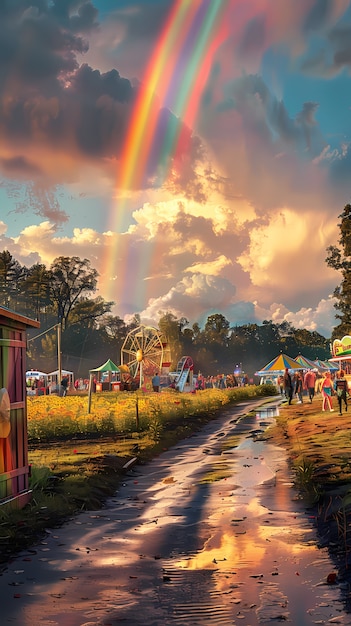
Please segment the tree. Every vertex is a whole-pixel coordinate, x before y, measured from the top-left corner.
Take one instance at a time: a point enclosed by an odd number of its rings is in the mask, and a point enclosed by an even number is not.
[[[75,305],[72,307],[70,315],[70,325],[74,324],[83,326],[84,328],[96,329],[99,320],[106,314],[110,312],[113,302],[107,302],[100,296],[93,299],[83,297],[79,298]]]
[[[224,346],[226,346],[228,341],[228,336],[230,325],[229,321],[221,314],[217,313],[212,315],[208,316],[207,320],[205,324],[204,332],[206,339],[209,343],[219,343]]]
[[[170,352],[173,368],[174,370],[182,355],[183,347],[181,333],[182,329],[188,322],[185,318],[177,319],[174,314],[168,312],[163,314],[159,320],[159,328],[162,334],[167,338],[168,344],[168,348]]]
[[[107,335],[109,339],[116,340],[122,345],[123,342],[126,337],[127,333],[127,327],[123,319],[118,316],[114,316],[109,314],[104,316],[100,322],[99,326],[104,328]]]
[[[62,256],[55,259],[50,267],[51,287],[51,298],[56,308],[58,321],[62,324],[63,331],[67,327],[68,321],[74,307],[78,302],[82,296],[96,291],[98,274],[97,270],[91,268],[89,259],[82,260],[78,257],[64,257]]]
[[[46,314],[51,305],[50,294],[50,274],[44,264],[37,263],[27,270],[20,284],[21,291],[24,295],[25,303],[29,310],[28,314],[32,313],[33,317],[39,320]]]
[[[340,229],[340,237],[338,242],[340,246],[328,246],[327,251],[326,263],[330,267],[341,272],[342,278],[341,284],[335,289],[333,294],[336,300],[335,307],[339,313],[336,313],[336,318],[340,320],[340,324],[334,328],[332,335],[332,339],[338,338],[351,333],[351,205],[347,204],[344,208],[343,212],[338,218],[342,220],[338,225]]]
[[[295,341],[303,355],[304,356],[313,360],[315,359],[317,354],[322,360],[330,358],[330,350],[329,341],[317,332],[315,331],[309,331],[305,329],[297,329],[295,332]]]
[[[19,282],[24,273],[24,268],[20,265],[18,261],[14,259],[8,250],[5,250],[0,253],[0,302],[3,306],[16,309],[17,307],[18,300],[20,296]]]

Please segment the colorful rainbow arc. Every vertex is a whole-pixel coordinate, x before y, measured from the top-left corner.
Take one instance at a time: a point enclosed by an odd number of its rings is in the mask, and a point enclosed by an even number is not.
[[[219,18],[230,0],[175,0],[148,66],[134,106],[120,161],[120,169],[116,186],[116,195],[124,197],[130,190],[141,189],[147,182],[151,158],[159,164],[158,175],[158,186],[164,181],[172,158],[177,155],[182,139],[182,126],[173,115],[169,118],[161,142],[157,145],[158,128],[160,123],[160,111],[163,106],[168,106],[187,127],[192,127],[210,69],[214,50],[224,37],[224,29],[219,29]],[[105,262],[106,290],[116,302],[116,290],[111,280],[109,288],[107,282],[116,272],[116,263],[119,250],[112,247]],[[126,198],[118,201],[112,209],[110,230],[118,233],[125,216],[126,206]],[[130,288],[130,271],[126,272],[126,262],[123,263],[124,281],[119,280],[117,291],[122,294],[126,284]],[[134,283],[138,282],[138,267],[133,267]],[[142,269],[145,273],[145,262]]]

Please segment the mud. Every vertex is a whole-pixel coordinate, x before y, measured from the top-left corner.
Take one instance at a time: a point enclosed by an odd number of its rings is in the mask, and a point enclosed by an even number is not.
[[[351,624],[351,616],[345,609],[343,584],[334,577],[329,585],[334,569],[326,548],[319,548],[314,521],[297,496],[291,481],[285,450],[260,439],[260,435],[275,418],[267,413],[247,413],[255,403],[251,401],[233,408],[199,432],[144,466],[134,466],[116,493],[102,510],[81,514],[57,530],[49,531],[46,539],[13,560],[0,578],[2,624],[53,626],[113,626],[120,624],[151,626],[184,625],[272,625],[281,622],[298,626],[317,624]]]

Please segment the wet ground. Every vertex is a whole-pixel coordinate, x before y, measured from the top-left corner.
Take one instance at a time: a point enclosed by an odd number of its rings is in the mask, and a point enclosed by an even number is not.
[[[257,401],[236,406],[193,436],[146,465],[133,468],[116,494],[102,510],[82,514],[60,528],[49,532],[46,540],[18,556],[0,577],[1,609],[1,625],[14,624],[21,626],[114,626],[118,624],[152,626],[182,625],[253,626],[287,623],[296,626],[308,626],[314,624],[351,624],[351,617],[344,609],[341,584],[327,584],[327,576],[333,573],[333,566],[325,549],[318,549],[313,521],[305,511],[292,486],[284,450],[257,438],[274,419],[274,411],[246,413]]]

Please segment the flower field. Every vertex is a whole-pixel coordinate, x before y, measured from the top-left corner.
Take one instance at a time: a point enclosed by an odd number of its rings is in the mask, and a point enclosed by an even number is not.
[[[275,394],[277,389],[268,385],[223,389],[208,389],[194,393],[181,393],[169,390],[160,393],[146,392],[103,392],[93,394],[88,413],[88,395],[48,396],[27,396],[28,435],[28,458],[31,468],[30,485],[33,499],[22,509],[1,509],[0,514],[0,563],[7,562],[12,553],[29,546],[49,528],[54,527],[81,510],[94,510],[101,507],[106,498],[113,495],[123,475],[122,465],[131,458],[137,458],[139,462],[145,462],[196,431],[218,414],[218,410],[233,403]]]
[[[269,395],[268,385],[233,388],[223,390],[211,389],[186,394],[165,390],[160,393],[126,392],[105,392],[93,394],[89,414],[88,410],[88,396],[72,395],[60,397],[54,395],[44,396],[31,396],[27,397],[28,437],[29,441],[36,442],[68,438],[75,436],[87,437],[109,435],[130,435],[135,432],[151,432],[155,440],[159,432],[173,421],[177,423],[181,419],[205,413],[211,414],[227,404],[253,397]]]

